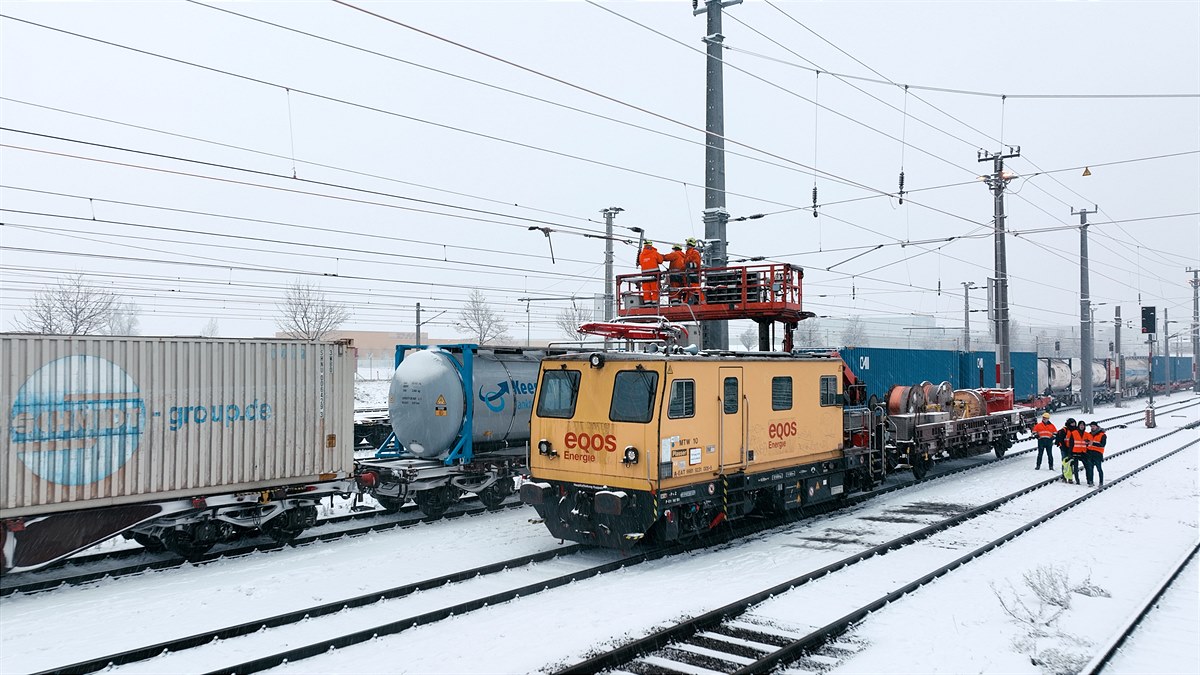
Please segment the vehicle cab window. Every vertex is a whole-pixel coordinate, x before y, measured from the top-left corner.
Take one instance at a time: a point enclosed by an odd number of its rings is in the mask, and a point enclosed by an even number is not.
[[[538,417],[553,418],[573,418],[577,401],[581,374],[579,370],[547,370],[543,372],[541,385],[539,389],[539,398],[537,413]]]
[[[653,417],[654,405],[656,397],[658,373],[642,369],[621,371],[615,374],[612,399],[610,407],[610,420],[616,422],[648,423]]]

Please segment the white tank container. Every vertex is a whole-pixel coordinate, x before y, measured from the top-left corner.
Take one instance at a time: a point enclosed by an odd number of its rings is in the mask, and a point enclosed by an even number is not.
[[[279,486],[333,478],[353,472],[353,382],[357,355],[348,344],[277,340],[55,336],[0,334],[0,408],[6,421],[0,448],[4,471],[0,484],[0,518],[5,518]]]
[[[1043,394],[1047,392],[1056,393],[1067,391],[1070,387],[1072,382],[1072,374],[1071,369],[1067,361],[1062,359],[1053,359],[1039,358],[1037,361],[1038,393]]]
[[[473,354],[472,386],[469,401],[465,400],[463,376],[458,368],[463,362],[462,353],[430,348],[406,354],[394,373],[389,394],[389,411],[392,427],[399,442],[411,453],[420,458],[446,458],[460,434],[470,433],[473,442],[480,449],[526,442],[529,438],[530,418],[539,365],[544,352],[539,350],[501,349],[478,349]],[[473,428],[464,431],[466,407],[472,405]]]

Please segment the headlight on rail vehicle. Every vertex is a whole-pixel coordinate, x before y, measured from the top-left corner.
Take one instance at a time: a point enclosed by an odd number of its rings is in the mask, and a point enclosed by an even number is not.
[[[539,454],[551,457],[556,457],[558,453],[553,448],[550,442],[546,439],[540,439],[537,445]]]
[[[589,358],[589,363],[591,367],[597,369],[602,368],[605,362],[605,358],[603,353],[596,352],[591,354]]]
[[[624,451],[622,463],[628,465],[633,464],[637,464],[639,459],[639,451],[633,446],[627,446]]]

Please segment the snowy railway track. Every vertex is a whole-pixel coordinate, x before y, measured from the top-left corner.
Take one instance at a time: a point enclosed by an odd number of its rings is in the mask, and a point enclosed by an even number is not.
[[[1185,569],[1195,560],[1200,552],[1200,544],[1194,544],[1189,552],[1181,558],[1166,575],[1141,608],[1086,666],[1079,672],[1083,675],[1092,675],[1102,672],[1120,651],[1130,637],[1134,635],[1145,619],[1154,611],[1165,594],[1171,589]],[[1185,616],[1180,619],[1187,620]]]
[[[750,612],[775,597],[833,576],[838,589],[820,596],[826,600],[863,592],[859,586],[838,574],[861,563],[910,547],[970,520],[974,520],[1036,490],[1059,482],[1058,477],[1040,482],[911,533],[896,538],[698,616],[687,619],[558,671],[559,675],[608,671],[620,673],[736,673],[740,675],[766,672],[808,657],[807,669],[827,667],[841,660],[839,655],[856,651],[855,645],[832,643],[852,626],[872,612],[963,565],[1135,475],[1199,443],[1200,439],[1195,439],[1100,487],[1056,508],[887,593],[806,634],[777,628],[768,621],[755,621]],[[1110,456],[1111,460],[1199,425],[1195,422]],[[809,654],[822,646],[830,654]],[[900,582],[884,576],[884,584]]]
[[[170,652],[179,652],[221,640],[225,640],[255,633],[261,630],[280,627],[341,612],[347,609],[359,608],[425,591],[554,559],[575,555],[586,548],[580,545],[572,545],[549,551],[527,555],[425,580],[376,591],[355,597],[288,612],[267,618],[213,630],[43,671],[39,675],[54,673],[88,673],[144,660]],[[442,611],[437,611],[403,620],[418,625],[443,618],[463,606],[459,605]],[[245,672],[240,666],[223,672]]]
[[[436,519],[427,518],[411,505],[394,514],[381,510],[343,515],[321,520],[314,529],[322,529],[368,519],[377,519],[382,522],[348,527],[334,527],[333,531],[319,532],[299,537],[290,543],[278,543],[264,536],[245,538],[240,543],[188,559],[169,552],[152,552],[140,547],[130,548],[68,559],[65,563],[44,570],[6,575],[0,582],[0,597],[18,593],[31,593],[78,585],[103,579],[129,576],[150,571],[176,568],[189,564],[202,564],[257,553],[281,550],[286,547],[340,539],[375,532],[487,513],[493,511],[478,505],[451,511]],[[525,506],[518,501],[508,501],[495,510],[519,508]],[[133,562],[112,566],[112,562],[133,558]]]

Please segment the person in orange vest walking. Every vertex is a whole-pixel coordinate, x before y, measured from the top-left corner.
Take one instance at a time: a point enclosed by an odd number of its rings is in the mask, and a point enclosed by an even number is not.
[[[1055,462],[1053,458],[1053,446],[1057,428],[1050,422],[1050,412],[1044,412],[1041,417],[1041,421],[1033,427],[1033,432],[1038,440],[1038,452],[1035,470],[1040,470],[1041,466],[1043,453],[1045,454],[1047,465],[1049,470],[1053,470]]]
[[[670,289],[669,297],[673,305],[682,301],[683,289],[685,282],[685,255],[680,244],[674,244],[671,252],[662,256],[663,261],[668,264],[668,281]]]
[[[1080,471],[1081,465],[1086,465],[1087,459],[1087,451],[1091,440],[1091,436],[1086,429],[1086,423],[1081,421],[1075,429],[1067,434],[1067,444],[1071,452],[1071,470],[1075,484],[1080,485]]]
[[[1103,486],[1104,479],[1102,466],[1104,449],[1107,441],[1106,433],[1098,422],[1092,421],[1091,426],[1090,439],[1087,454],[1086,473],[1087,483],[1089,487],[1093,486],[1093,466],[1098,474],[1099,485]]]
[[[657,305],[660,297],[659,284],[660,266],[665,259],[654,246],[653,241],[645,240],[638,256],[638,263],[643,275],[652,275],[651,280],[643,281],[641,286],[643,303]]]

